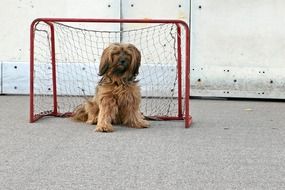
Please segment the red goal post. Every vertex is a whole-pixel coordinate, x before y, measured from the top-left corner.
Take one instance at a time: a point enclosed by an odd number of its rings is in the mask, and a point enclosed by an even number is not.
[[[176,26],[175,39],[172,37],[163,45],[175,43],[173,49],[175,50],[174,60],[176,60],[176,73],[174,85],[175,90],[171,89],[170,91],[178,94],[171,95],[170,99],[172,101],[168,107],[171,107],[173,103],[177,112],[170,112],[159,114],[154,113],[149,115],[145,114],[147,117],[165,120],[184,120],[186,128],[190,127],[192,120],[190,113],[190,31],[187,23],[181,20],[144,19],[92,19],[70,18],[38,18],[33,21],[30,27],[30,122],[34,122],[39,119],[45,116],[54,116],[58,117],[65,116],[69,116],[72,112],[70,108],[63,111],[59,109],[64,106],[61,106],[58,100],[60,96],[67,96],[68,92],[58,92],[58,66],[59,62],[57,50],[58,46],[57,41],[57,31],[55,25],[59,25],[72,29],[84,32],[83,40],[86,40],[85,32],[94,32],[98,30],[90,30],[64,25],[71,23],[103,23],[126,24],[149,24],[153,25],[158,24],[161,29],[163,25],[172,25]],[[36,42],[37,32],[42,32],[42,29],[37,29],[38,23],[42,23],[46,25],[48,29],[44,31],[47,39],[46,46],[47,51],[43,54],[48,56],[47,60],[44,64],[48,66],[44,68],[50,71],[45,75],[49,75],[50,79],[43,77],[41,78],[45,80],[42,85],[37,83],[38,77],[42,73],[35,69],[36,65],[40,65],[43,61],[39,61],[35,54],[38,50],[35,49],[37,48],[41,49],[38,51],[44,51],[41,48],[41,42]],[[52,85],[48,88],[48,92],[37,90],[35,90],[35,87],[42,86],[48,83]],[[45,107],[50,106],[50,108],[42,108],[36,104],[47,101]],[[153,99],[155,91],[150,93],[149,97],[145,96],[147,100]],[[118,30],[117,32],[120,38],[124,31]],[[35,101],[36,97],[43,97],[49,100],[42,99]],[[158,101],[165,100],[170,97],[161,97]],[[139,31],[140,29],[129,30],[130,36],[132,31]],[[158,29],[150,29],[153,34]],[[159,35],[155,38],[161,38],[164,34]],[[102,31],[108,33],[110,37],[111,31]],[[77,33],[76,32],[70,36],[73,38]],[[157,51],[156,57],[162,53]],[[146,104],[148,105],[152,105],[153,101]],[[150,32],[148,32],[145,36],[149,35]],[[173,42],[167,42],[173,39]],[[164,103],[158,102],[159,105]],[[142,30],[146,30],[147,26]],[[172,26],[170,30],[174,30]],[[102,37],[103,41],[106,38]],[[43,58],[43,55],[38,56]],[[75,95],[70,96],[75,98]],[[158,47],[152,47],[155,49]],[[150,87],[152,90],[154,87]]]

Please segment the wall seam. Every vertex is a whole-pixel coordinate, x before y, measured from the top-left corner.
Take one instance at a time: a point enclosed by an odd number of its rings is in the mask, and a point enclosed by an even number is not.
[[[1,64],[0,73],[0,83],[1,89],[0,93],[2,96],[3,92],[3,63],[2,60],[0,64]]]

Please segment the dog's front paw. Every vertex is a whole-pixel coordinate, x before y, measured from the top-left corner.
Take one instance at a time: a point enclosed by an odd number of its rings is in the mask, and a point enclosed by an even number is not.
[[[109,125],[105,124],[107,125],[97,125],[95,129],[96,132],[113,132],[114,130],[112,126],[113,125]]]
[[[150,125],[148,121],[144,120],[141,121],[139,126],[141,127],[139,128],[148,128],[149,126]]]
[[[148,121],[144,120],[139,120],[141,121],[133,122],[130,123],[129,122],[128,127],[135,128],[148,128],[150,124],[149,123]]]

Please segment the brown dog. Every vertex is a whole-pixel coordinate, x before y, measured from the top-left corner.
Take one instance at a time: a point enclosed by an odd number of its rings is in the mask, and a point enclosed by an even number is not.
[[[138,83],[135,79],[138,74],[141,60],[141,55],[139,51],[135,46],[131,44],[113,43],[103,51],[101,58],[99,69],[99,76],[103,76],[102,77],[96,89],[96,93],[94,97],[78,107],[75,111],[72,117],[76,120],[85,122],[89,124],[97,124],[97,125],[95,130],[101,132],[112,132],[113,130],[112,124],[123,124],[129,127],[136,128],[145,128],[149,125],[139,110],[141,98],[140,90]]]

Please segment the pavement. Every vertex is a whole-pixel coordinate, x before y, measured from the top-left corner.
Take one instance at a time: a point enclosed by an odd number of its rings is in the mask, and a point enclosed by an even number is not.
[[[42,119],[33,124],[28,123],[29,101],[28,96],[0,96],[0,189],[6,190],[83,190],[87,189],[122,190],[169,190],[186,190],[207,189],[211,190],[236,189],[261,189],[278,190],[285,189],[285,102],[279,102],[207,100],[196,99],[191,101],[191,112],[194,120],[191,128],[185,129],[182,121],[151,121],[151,127],[147,129],[133,129],[115,125],[115,133],[99,133],[93,132],[94,126],[90,126],[83,123],[74,122],[67,118],[56,118],[50,117]]]

